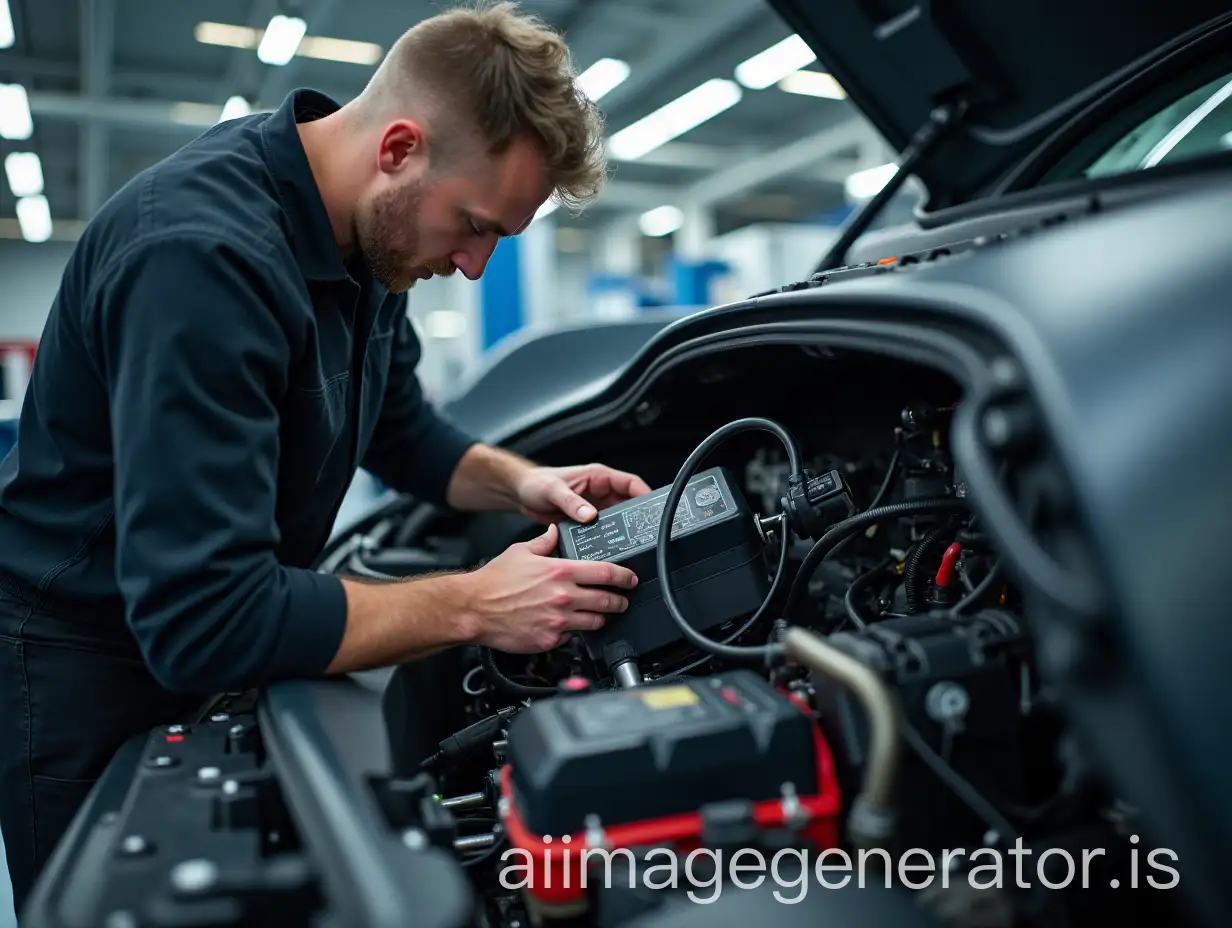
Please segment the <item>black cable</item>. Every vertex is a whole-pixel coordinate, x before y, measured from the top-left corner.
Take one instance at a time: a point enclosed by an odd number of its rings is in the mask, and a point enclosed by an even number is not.
[[[811,576],[821,562],[847,538],[875,523],[894,518],[940,512],[967,511],[968,504],[966,500],[958,497],[938,497],[896,503],[865,511],[836,524],[817,541],[806,555],[798,571],[783,610],[784,614],[790,614],[806,593]]]
[[[698,648],[719,656],[740,660],[769,658],[782,652],[782,645],[734,646],[706,638],[689,625],[683,616],[672,586],[667,556],[675,514],[688,482],[700,462],[731,436],[748,431],[767,431],[779,439],[787,452],[791,475],[803,474],[803,458],[793,437],[779,424],[765,418],[744,418],[724,425],[707,437],[684,462],[671,487],[660,518],[656,552],[656,567],[664,603],[685,638]],[[747,623],[750,627],[758,622],[778,596],[786,571],[779,570],[764,601]],[[787,546],[788,525],[784,522],[782,529],[784,552]],[[785,565],[785,559],[781,556],[780,563]]]
[[[929,549],[951,529],[948,520],[945,524],[936,526],[928,532],[914,548],[906,563],[904,571],[904,588],[906,599],[906,614],[913,615],[919,612],[924,596],[924,591],[920,589],[921,584],[919,576],[920,567]]]
[[[855,578],[849,586],[844,598],[844,607],[848,616],[858,629],[865,629],[868,623],[860,613],[855,602],[855,597],[858,592],[863,592],[865,587],[891,564],[894,560],[890,558],[884,560],[873,568],[861,575]]]
[[[894,452],[882,482],[873,499],[865,509],[866,511],[876,508],[881,505],[893,485],[901,457],[901,448],[896,448]]]
[[[503,835],[490,847],[485,849],[477,854],[463,858],[460,862],[461,866],[466,867],[473,867],[491,859],[496,856],[498,852],[502,850],[506,843],[506,839]]]
[[[901,448],[896,447],[880,486],[871,502],[861,511],[866,512],[876,508],[881,505],[893,486],[898,472],[898,467],[901,457]],[[856,536],[852,535],[844,539],[834,550],[831,554],[836,554],[847,546]]]
[[[726,637],[718,641],[719,645],[728,645],[742,637],[758,622],[764,610],[759,609],[736,630]],[[678,670],[673,670],[674,677],[679,677],[711,662],[719,654],[707,654],[690,664],[686,664]],[[787,571],[787,552],[789,547],[786,536],[779,547],[779,565],[777,569],[779,577],[786,577]],[[772,590],[767,603],[774,603],[774,590]]]
[[[922,737],[906,719],[900,719],[900,727],[904,738],[912,749],[939,779],[969,808],[992,829],[996,830],[1002,842],[1013,843],[1018,839],[1019,833],[1000,812],[965,779],[932,750]]]
[[[545,686],[530,686],[517,683],[501,672],[495,661],[494,655],[491,649],[486,647],[480,647],[479,655],[485,674],[494,687],[506,695],[520,700],[538,698],[556,695],[558,691],[555,687]]]
[[[755,625],[763,610],[759,610],[732,633],[720,640],[720,644],[729,645],[744,635]],[[787,527],[784,522],[777,567],[777,576],[786,576],[789,547],[789,540],[786,535]],[[673,676],[680,676],[698,669],[713,660],[717,655],[710,653],[678,670],[673,672]],[[773,589],[767,602],[772,604],[775,598]]]
[[[950,615],[958,615],[977,602],[986,594],[1001,574],[1002,561],[998,560],[993,565],[986,576],[962,599],[950,609]]]

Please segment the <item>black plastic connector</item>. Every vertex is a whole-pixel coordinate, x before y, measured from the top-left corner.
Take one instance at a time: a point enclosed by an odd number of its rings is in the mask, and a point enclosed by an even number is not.
[[[470,754],[489,749],[498,736],[505,723],[520,710],[520,706],[503,708],[495,714],[473,724],[440,742],[438,752],[422,762],[420,767],[425,769],[446,761],[452,762]]]
[[[819,539],[829,526],[855,514],[856,508],[850,489],[839,471],[833,470],[820,476],[805,470],[788,478],[788,494],[781,499],[781,505],[788,522],[799,538]]]

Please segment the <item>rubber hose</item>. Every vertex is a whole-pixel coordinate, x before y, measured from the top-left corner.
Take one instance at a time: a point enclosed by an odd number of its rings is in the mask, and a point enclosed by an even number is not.
[[[486,647],[479,648],[480,658],[485,674],[494,687],[507,695],[519,700],[526,699],[540,698],[557,695],[558,690],[553,687],[534,686],[520,684],[510,679],[501,672],[495,661],[494,655],[491,649]]]
[[[850,585],[844,597],[844,608],[848,616],[857,629],[865,629],[868,623],[860,613],[856,601],[856,597],[864,592],[881,573],[894,563],[892,559],[885,559],[876,566],[854,579]]]
[[[849,537],[875,523],[893,518],[939,512],[952,512],[965,511],[969,508],[966,500],[958,497],[938,497],[900,502],[869,510],[837,523],[816,542],[806,555],[792,584],[783,612],[788,615],[792,613],[807,591],[810,578],[818,565]]]
[[[930,530],[916,546],[907,560],[904,572],[904,586],[906,597],[906,612],[911,615],[918,614],[925,592],[920,588],[919,570],[924,557],[928,551],[950,528],[949,521]]]

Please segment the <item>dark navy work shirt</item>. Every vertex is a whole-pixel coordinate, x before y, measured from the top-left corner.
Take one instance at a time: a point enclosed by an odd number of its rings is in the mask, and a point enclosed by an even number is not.
[[[175,691],[210,693],[323,672],[341,643],[346,599],[339,579],[311,571],[359,465],[393,488],[439,503],[470,438],[438,415],[425,399],[414,372],[422,350],[407,317],[406,295],[390,295],[358,261],[344,263],[295,125],[335,111],[339,105],[314,91],[295,91],[278,111],[222,123],[128,183],[90,223],[68,263],[38,350],[14,448],[0,466],[0,583],[39,597],[108,637],[127,636],[162,685]]]

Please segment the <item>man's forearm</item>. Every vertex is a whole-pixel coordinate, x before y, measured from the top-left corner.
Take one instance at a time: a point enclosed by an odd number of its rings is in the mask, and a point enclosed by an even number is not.
[[[448,488],[448,503],[452,508],[463,511],[508,510],[517,508],[517,484],[535,465],[518,455],[483,444],[476,444],[466,451],[455,469]]]
[[[405,582],[369,583],[346,579],[342,580],[347,602],[347,618],[342,642],[326,674],[347,673],[413,661],[452,646],[469,643],[475,637],[474,616],[468,608],[470,574],[460,573],[423,578]]]

